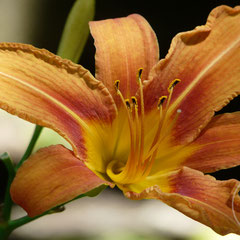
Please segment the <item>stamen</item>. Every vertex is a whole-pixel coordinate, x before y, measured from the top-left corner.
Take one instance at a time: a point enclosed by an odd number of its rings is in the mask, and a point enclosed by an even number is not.
[[[166,106],[166,110],[167,108],[166,112],[167,112],[171,99],[174,87],[180,82],[182,81],[180,79],[176,79],[172,81],[169,85],[168,90],[169,94],[168,99]],[[165,114],[166,116],[166,113]]]
[[[163,109],[162,107],[164,102],[167,98],[167,96],[161,96],[159,99],[158,103],[159,117],[159,121],[157,130],[154,138],[152,143],[148,154],[147,157],[148,158],[153,154],[155,150],[152,149],[156,149],[153,147],[156,146],[158,141],[159,140],[162,129],[166,114],[167,108],[164,115],[163,113]]]
[[[134,110],[133,114],[134,120],[136,120],[137,125],[138,123],[138,105],[137,98],[134,96],[132,96],[131,99],[132,103],[132,107]]]
[[[162,131],[164,128],[165,130],[165,123],[168,115],[168,110],[172,96],[174,87],[182,80],[178,79],[175,79],[170,83],[168,88],[169,94],[169,96],[162,96],[160,97],[158,102],[159,116],[159,123],[154,139],[147,155],[146,158],[150,158],[150,157],[154,160],[155,157],[159,148],[159,146],[162,140],[166,137],[168,133],[172,128],[178,117],[181,112],[180,108],[179,110],[178,108],[177,113],[175,117],[171,122],[171,123],[166,129],[168,129],[167,133],[166,130],[163,136]],[[167,99],[167,102],[164,111],[163,110],[163,104],[166,99]]]
[[[171,90],[180,82],[182,81],[180,79],[177,79],[173,80],[169,85],[168,90],[169,94]]]
[[[169,134],[167,133],[171,133],[170,132],[177,120],[179,116],[182,112],[182,110],[181,109],[177,109],[176,114],[173,119],[174,120],[171,120],[170,124],[168,126],[167,131],[165,131],[165,132],[161,139],[162,140]]]
[[[171,119],[169,117],[170,112],[168,111],[172,96],[174,87],[180,82],[180,79],[176,79],[172,81],[169,85],[168,89],[169,95],[167,96],[161,96],[158,101],[157,106],[159,113],[159,121],[156,127],[156,131],[148,152],[144,153],[144,141],[145,135],[144,128],[144,116],[145,118],[144,99],[142,77],[143,69],[139,68],[137,75],[137,82],[139,86],[139,100],[134,95],[129,99],[124,99],[123,95],[119,89],[120,81],[116,80],[114,84],[117,93],[120,97],[122,103],[127,114],[128,122],[129,126],[130,142],[130,150],[127,161],[124,164],[124,166],[120,165],[117,160],[114,160],[109,163],[107,167],[107,173],[112,180],[119,183],[124,184],[134,183],[146,178],[150,173],[156,157],[160,148],[159,146],[165,137],[166,137],[173,127],[181,111],[179,108],[176,112],[176,114],[169,124],[167,124],[167,119]]]
[[[126,111],[128,119],[130,133],[131,145],[131,149],[134,145],[134,140],[133,135],[134,137],[133,126],[133,122],[132,117],[129,110],[131,110],[131,106],[129,100],[130,99],[127,99],[125,100],[120,90],[119,89],[120,81],[118,80],[115,81],[115,86],[117,93],[120,97],[122,103]]]
[[[136,123],[138,124],[138,106],[137,98],[134,96],[132,96],[131,99],[133,107],[135,111],[134,112],[134,119],[136,119],[137,121]]]
[[[140,133],[141,131],[140,138],[140,147],[139,151],[140,151],[139,155],[140,159],[139,161],[140,163],[143,162],[143,156],[144,140],[144,115],[145,113],[144,108],[144,104],[143,89],[142,80],[141,80],[143,69],[141,68],[139,68],[137,78],[138,78],[137,80],[139,85],[140,95],[141,112],[140,119]]]
[[[136,123],[135,126],[136,124],[136,144],[139,144],[139,134],[141,130],[140,129],[139,125],[138,110],[138,104],[137,99],[134,95],[133,97],[131,97],[132,102],[134,110],[135,110],[134,113],[134,119]],[[136,146],[136,150],[137,149],[141,146]]]
[[[159,110],[160,108],[163,104],[167,98],[167,96],[161,96],[159,99],[157,107],[158,107]]]
[[[167,127],[168,131],[165,132],[164,135],[163,134],[160,139],[160,135],[161,135],[159,132],[159,138],[158,136],[157,140],[155,144],[152,144],[152,149],[151,147],[146,157],[147,158],[151,156],[153,154],[158,150],[160,144],[168,134],[169,132],[170,131],[177,120],[179,116],[180,113],[182,112],[181,109],[178,109],[174,118],[171,122],[171,124]],[[158,127],[161,127],[160,132],[161,130],[163,125],[162,123],[161,126]]]
[[[107,173],[112,180],[118,182],[126,182],[132,181],[133,178],[134,180],[135,173],[137,169],[134,167],[138,164],[136,164],[135,151],[135,140],[134,127],[133,120],[131,112],[132,110],[131,105],[129,99],[124,99],[123,95],[119,89],[120,81],[116,79],[115,83],[115,87],[117,92],[126,111],[128,120],[129,127],[130,141],[130,151],[128,159],[124,168],[122,168],[122,171],[118,173],[117,174],[114,168],[114,167],[117,162],[116,160],[111,161],[108,165],[107,168]],[[119,170],[120,169],[116,170],[119,171]]]
[[[143,68],[139,68],[138,70],[137,77],[137,82],[139,83],[141,80],[142,76]]]
[[[112,172],[114,164],[113,163],[109,164],[108,169],[108,173],[111,178],[122,183],[127,183],[137,181],[137,179],[141,178],[144,173],[145,169],[142,164],[143,160],[144,135],[144,109],[143,92],[142,79],[141,81],[142,73],[142,68],[139,68],[137,76],[137,81],[139,85],[141,110],[140,122],[138,116],[138,105],[137,98],[133,96],[131,99],[132,104],[131,105],[129,99],[124,99],[119,89],[119,84],[120,84],[119,80],[115,81],[115,86],[117,93],[120,97],[125,106],[127,113],[129,125],[130,135],[130,151],[128,159],[124,168],[123,168],[121,173],[117,174]],[[132,109],[134,107],[134,111],[131,115]]]
[[[128,109],[131,111],[131,105],[129,99],[125,99],[125,103]]]
[[[135,159],[134,174],[134,178],[135,180],[138,178],[139,172],[141,175],[141,171],[142,172],[140,168],[141,168],[140,156],[141,152],[140,150],[141,146],[141,126],[139,121],[138,112],[138,104],[137,99],[135,96],[131,97],[131,98],[135,112],[134,110],[135,131],[136,136],[135,141],[135,150],[134,157],[136,160]]]
[[[116,80],[114,84],[115,88],[118,93],[119,90],[120,80]]]
[[[138,106],[137,99],[135,96],[132,96],[131,99],[134,106]]]
[[[167,96],[161,96],[159,99],[158,103],[159,117],[159,121],[157,130],[151,146],[150,149],[151,150],[154,146],[158,140],[159,139],[163,124],[164,120],[165,117],[163,117],[163,108],[162,107],[164,102],[167,98]],[[164,115],[165,116],[165,113]]]

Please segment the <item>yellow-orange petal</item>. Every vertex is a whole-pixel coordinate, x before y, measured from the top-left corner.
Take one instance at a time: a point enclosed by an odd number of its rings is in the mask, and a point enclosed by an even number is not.
[[[169,113],[174,119],[177,109],[182,109],[172,133],[178,143],[184,144],[193,140],[214,115],[214,111],[218,111],[234,97],[240,93],[240,70],[239,66],[240,58],[240,6],[233,8],[225,6],[221,6],[214,9],[209,16],[206,25],[198,27],[195,30],[178,34],[173,40],[168,55],[155,66],[150,74],[152,79],[145,87],[144,91],[146,111],[148,111],[155,107],[159,97],[166,94],[169,84],[175,79],[180,79],[181,81],[174,89],[169,109]]]
[[[127,192],[126,196],[132,199],[158,199],[175,208],[190,217],[210,227],[219,234],[224,235],[230,233],[240,234],[240,227],[235,218],[235,217],[239,220],[240,218],[240,198],[238,194],[234,195],[240,183],[236,180],[233,179],[225,181],[219,181],[210,176],[204,175],[200,172],[186,167],[172,175],[169,179],[169,183],[171,188],[171,192],[162,192],[160,188],[157,185],[147,189],[141,193]],[[235,212],[235,216],[234,218],[233,209]]]
[[[73,152],[60,145],[56,145],[41,149],[30,157],[20,168],[11,186],[11,196],[14,202],[24,208],[30,217],[33,217],[42,213],[54,207],[69,201],[80,195],[89,191],[103,184],[109,184],[105,181],[104,181],[98,177],[83,164],[84,163],[74,156]]]
[[[116,107],[110,94],[100,81],[98,81],[85,69],[81,66],[73,63],[68,60],[64,60],[57,56],[43,49],[38,49],[28,45],[12,43],[0,43],[0,108],[1,108],[26,120],[37,124],[51,128],[56,131],[68,140],[72,145],[75,153],[83,159],[87,158],[84,143],[83,134],[92,134],[88,122],[110,123],[116,114]]]
[[[214,172],[218,170],[224,169],[240,165],[240,112],[233,113],[228,113],[216,116],[215,116],[207,126],[195,140],[191,145],[195,145],[199,146],[199,150],[192,154],[185,162],[181,163],[185,166],[199,170],[203,172]]]
[[[119,98],[116,94],[114,83],[116,80],[120,80],[120,90],[125,98],[129,98],[135,94],[138,88],[136,77],[139,68],[143,68],[143,72],[142,79],[147,80],[150,69],[157,63],[159,56],[159,52],[158,43],[154,32],[146,20],[141,16],[137,14],[132,14],[127,17],[90,22],[90,31],[95,41],[96,51],[95,59],[96,61],[96,78],[102,81],[109,90],[117,103],[119,102]]]

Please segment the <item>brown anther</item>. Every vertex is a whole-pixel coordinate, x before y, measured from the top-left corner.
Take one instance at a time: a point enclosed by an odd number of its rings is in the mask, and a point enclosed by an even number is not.
[[[158,106],[157,104],[158,109],[162,106],[164,102],[167,98],[167,96],[161,96],[158,101]]]
[[[143,68],[139,68],[138,70],[137,77],[137,81],[139,82],[141,80],[142,76]]]
[[[137,99],[134,95],[133,97],[132,95],[131,100],[134,106],[137,106],[138,104]]]
[[[126,98],[125,103],[128,109],[131,109],[131,107],[129,99],[127,99]]]
[[[179,79],[175,79],[169,84],[168,91],[169,92],[180,82],[182,81]]]
[[[116,80],[114,84],[116,91],[118,91],[119,90],[120,80]]]

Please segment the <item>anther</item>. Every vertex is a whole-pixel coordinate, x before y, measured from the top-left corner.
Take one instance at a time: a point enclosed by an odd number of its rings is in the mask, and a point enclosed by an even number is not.
[[[114,84],[116,91],[119,91],[119,88],[120,80],[116,80]]]
[[[128,109],[131,109],[131,107],[129,99],[125,99],[125,103]]]
[[[132,95],[131,100],[134,106],[137,106],[138,105],[137,100],[137,99],[134,95],[133,97]]]
[[[167,98],[167,96],[161,96],[159,99],[157,107],[158,107],[159,110],[160,108],[163,104],[164,102]]]
[[[139,68],[138,70],[137,77],[137,81],[139,82],[141,80],[142,76],[143,68]]]
[[[180,79],[176,79],[174,80],[169,84],[168,91],[169,92],[180,82],[182,81]]]

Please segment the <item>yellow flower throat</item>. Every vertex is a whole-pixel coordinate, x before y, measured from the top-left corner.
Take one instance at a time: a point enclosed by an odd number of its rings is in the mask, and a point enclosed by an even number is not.
[[[140,104],[139,105],[136,97],[134,96],[129,100],[124,98],[119,88],[120,80],[115,81],[115,85],[116,91],[120,98],[126,112],[128,121],[130,136],[130,152],[128,156],[127,162],[125,164],[121,163],[117,160],[112,160],[107,166],[106,172],[113,182],[121,184],[126,184],[135,183],[145,179],[150,173],[159,148],[160,143],[165,136],[162,135],[162,130],[165,125],[166,120],[167,116],[167,112],[175,85],[181,81],[178,79],[173,80],[168,88],[169,95],[160,97],[157,106],[159,113],[159,119],[158,126],[149,148],[147,152],[144,153],[144,143],[145,139],[144,130],[144,108],[143,87],[141,78],[142,74],[142,69],[139,69],[137,76],[137,80],[139,87],[140,100]],[[181,111],[178,109],[175,120]],[[167,101],[165,106],[163,110],[163,103],[167,100]],[[140,105],[140,112],[139,110],[139,106]],[[172,123],[176,121],[172,121]]]

